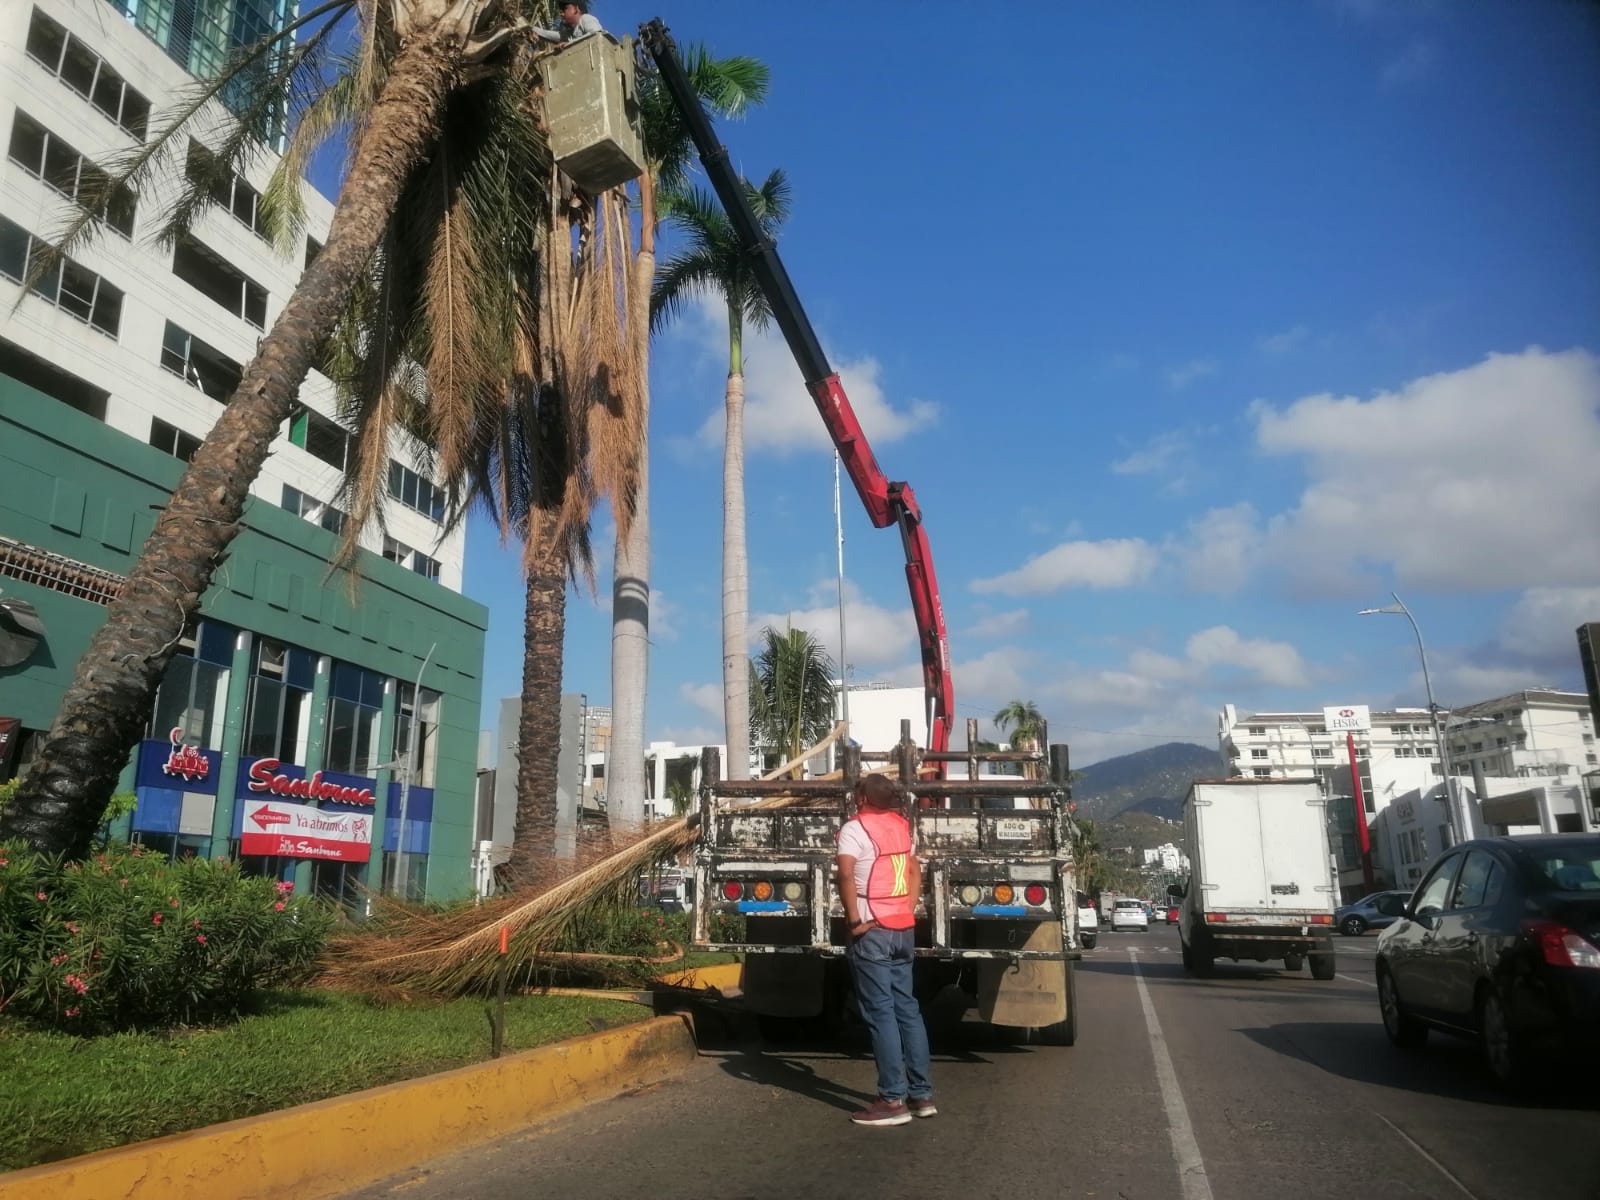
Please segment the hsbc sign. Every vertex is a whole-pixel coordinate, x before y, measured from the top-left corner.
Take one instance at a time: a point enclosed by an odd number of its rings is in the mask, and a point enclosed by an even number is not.
[[[1370,708],[1365,705],[1346,705],[1342,706],[1323,707],[1325,728],[1330,732],[1344,732],[1367,731],[1371,728]]]

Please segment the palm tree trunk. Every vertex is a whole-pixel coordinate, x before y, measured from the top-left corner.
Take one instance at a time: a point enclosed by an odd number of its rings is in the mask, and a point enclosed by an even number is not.
[[[653,180],[648,168],[639,180],[641,204],[640,243],[634,266],[633,312],[629,313],[640,379],[640,439],[637,451],[636,487],[633,517],[627,536],[617,538],[614,555],[611,684],[611,729],[606,768],[607,815],[613,827],[642,825],[645,817],[644,799],[645,785],[644,742],[648,675],[650,582],[649,467],[649,300],[655,273],[655,212]]]
[[[120,771],[147,725],[157,688],[187,621],[194,615],[235,534],[245,501],[303,381],[374,250],[407,177],[438,132],[442,103],[458,79],[462,48],[444,36],[423,31],[401,48],[357,143],[325,245],[310,265],[248,367],[229,404],[187,468],[129,575],[127,583],[82,658],[37,758],[0,818],[0,838],[25,841],[41,852],[85,856]]]
[[[743,436],[744,381],[742,371],[742,324],[739,312],[730,307],[730,368],[725,391],[726,421],[724,467],[723,571],[722,621],[724,706],[727,744],[727,778],[740,781],[749,777],[749,740],[748,566],[746,545]]]
[[[539,864],[553,856],[556,851],[558,763],[566,590],[568,574],[566,561],[558,547],[542,546],[534,554],[528,568],[525,593],[523,693],[519,709],[517,798],[512,849],[508,866],[511,887],[524,887],[536,880]]]

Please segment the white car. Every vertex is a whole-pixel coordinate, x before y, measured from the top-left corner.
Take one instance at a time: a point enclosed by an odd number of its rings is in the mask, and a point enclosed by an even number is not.
[[[1116,901],[1111,917],[1111,926],[1113,930],[1135,930],[1147,933],[1149,927],[1148,917],[1143,902],[1130,898],[1120,898]]]
[[[1080,894],[1078,902],[1078,922],[1080,943],[1083,949],[1093,949],[1097,943],[1098,923],[1098,914],[1092,902]]]

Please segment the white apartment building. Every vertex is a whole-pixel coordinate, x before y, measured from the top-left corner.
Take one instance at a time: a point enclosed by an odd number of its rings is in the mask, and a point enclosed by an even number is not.
[[[1447,716],[1446,729],[1452,770],[1461,774],[1541,780],[1556,785],[1576,785],[1581,777],[1600,768],[1600,756],[1596,744],[1595,715],[1590,712],[1588,696],[1582,693],[1536,687],[1456,709]]]
[[[1179,847],[1172,843],[1166,843],[1156,847],[1143,849],[1142,854],[1144,866],[1155,867],[1165,873],[1173,873],[1188,870],[1188,860]]]
[[[161,246],[156,236],[177,194],[185,165],[221,144],[231,120],[220,103],[204,114],[139,196],[121,194],[107,207],[108,226],[16,303],[31,254],[61,228],[75,199],[105,176],[100,166],[144,143],[176,100],[195,85],[190,70],[212,70],[234,46],[280,26],[294,10],[290,0],[222,0],[199,7],[181,0],[12,0],[0,5],[0,132],[7,150],[0,162],[0,371],[137,439],[185,460],[193,455],[326,234],[333,205],[308,185],[303,188],[309,228],[285,253],[268,243],[259,200],[277,158],[265,151],[204,211],[174,247]],[[314,370],[251,492],[335,532],[343,526],[336,495],[353,439],[337,422],[334,385]],[[387,532],[363,531],[362,545],[454,590],[462,588],[464,528],[444,534],[444,495],[417,460],[397,444],[391,458]]]

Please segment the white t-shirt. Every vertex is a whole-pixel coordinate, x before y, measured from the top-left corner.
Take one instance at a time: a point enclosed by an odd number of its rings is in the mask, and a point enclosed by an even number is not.
[[[838,855],[855,857],[854,876],[860,919],[867,922],[874,919],[866,894],[870,875],[878,851],[859,819],[852,819],[841,827],[838,837]]]

